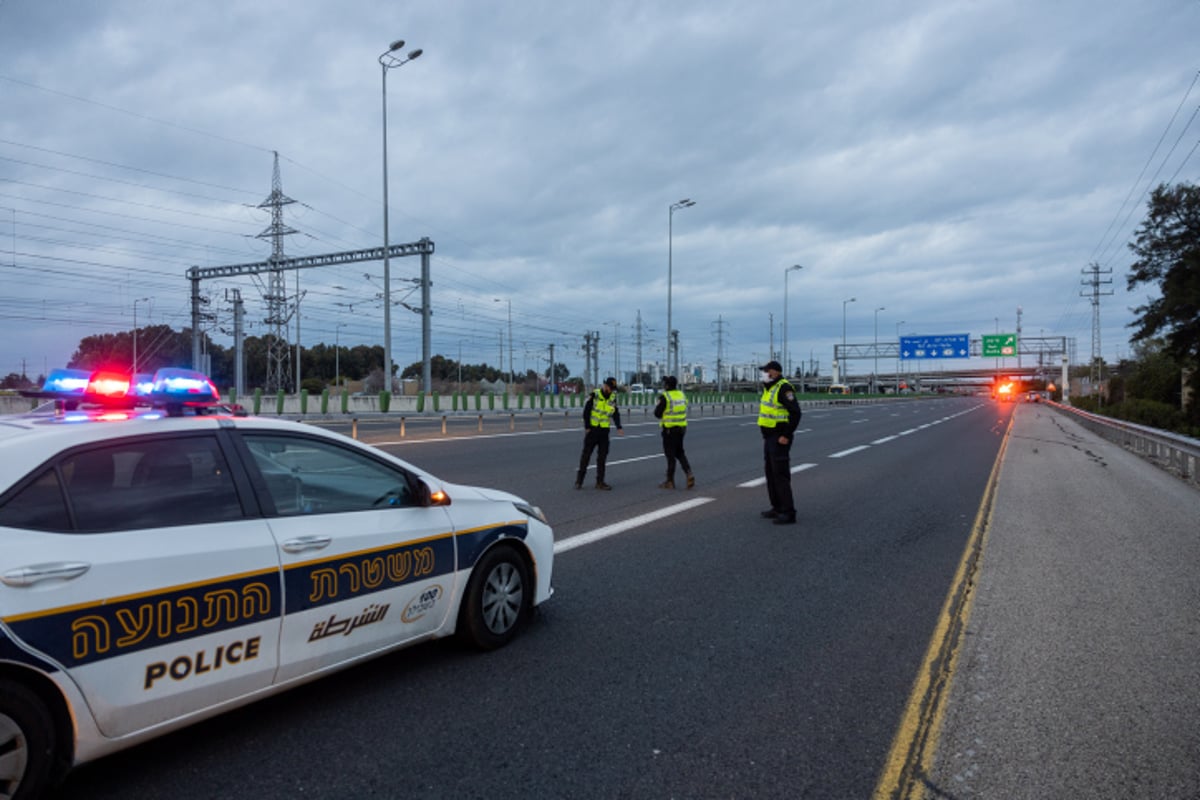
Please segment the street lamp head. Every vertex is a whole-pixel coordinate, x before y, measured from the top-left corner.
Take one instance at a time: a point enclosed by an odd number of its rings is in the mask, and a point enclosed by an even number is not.
[[[795,271],[803,269],[802,265],[796,264],[787,268],[787,271]]]
[[[397,51],[405,46],[404,40],[397,40],[390,45],[388,50],[379,56],[378,62],[384,67],[384,73],[388,69],[397,68],[421,56],[424,50],[420,49],[413,49],[405,56],[397,54]]]

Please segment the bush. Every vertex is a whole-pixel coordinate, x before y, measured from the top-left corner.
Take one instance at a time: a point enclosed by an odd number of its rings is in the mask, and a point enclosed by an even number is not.
[[[1070,399],[1073,406],[1082,410],[1145,426],[1190,436],[1200,436],[1200,430],[1188,422],[1183,412],[1169,404],[1151,400],[1130,399],[1114,405],[1098,406],[1097,398],[1089,396]]]

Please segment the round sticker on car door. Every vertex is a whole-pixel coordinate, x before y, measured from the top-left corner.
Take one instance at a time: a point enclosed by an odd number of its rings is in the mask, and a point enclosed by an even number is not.
[[[418,621],[433,609],[442,596],[443,590],[441,586],[436,584],[424,588],[419,595],[413,598],[402,611],[402,622],[409,623]]]

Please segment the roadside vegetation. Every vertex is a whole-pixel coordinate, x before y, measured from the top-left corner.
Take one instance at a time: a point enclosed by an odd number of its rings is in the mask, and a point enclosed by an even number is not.
[[[1135,308],[1133,357],[1105,370],[1110,375],[1107,399],[1101,403],[1097,397],[1072,398],[1072,404],[1085,410],[1194,437],[1200,437],[1200,235],[1200,186],[1186,183],[1170,186],[1162,184],[1151,195],[1147,215],[1129,246],[1136,258],[1127,275],[1127,288],[1131,291],[1142,287],[1149,292],[1143,304]]]

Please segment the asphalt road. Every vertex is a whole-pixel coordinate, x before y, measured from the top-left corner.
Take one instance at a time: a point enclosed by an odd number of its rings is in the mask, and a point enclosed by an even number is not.
[[[572,490],[582,435],[577,413],[545,415],[542,431],[530,420],[471,435],[409,420],[403,440],[397,427],[357,431],[364,438],[450,481],[491,486],[520,494],[546,510],[559,543],[553,598],[512,646],[481,656],[448,643],[431,643],[386,657],[78,769],[68,778],[63,798],[428,798],[870,797],[877,781],[979,507],[1013,407],[971,397],[809,410],[792,453],[799,525],[775,527],[757,515],[766,505],[759,436],[752,413],[693,418],[685,443],[698,481],[695,490],[659,491],[664,466],[656,425],[639,411],[627,415],[625,436],[614,437],[607,478],[615,491]]]

